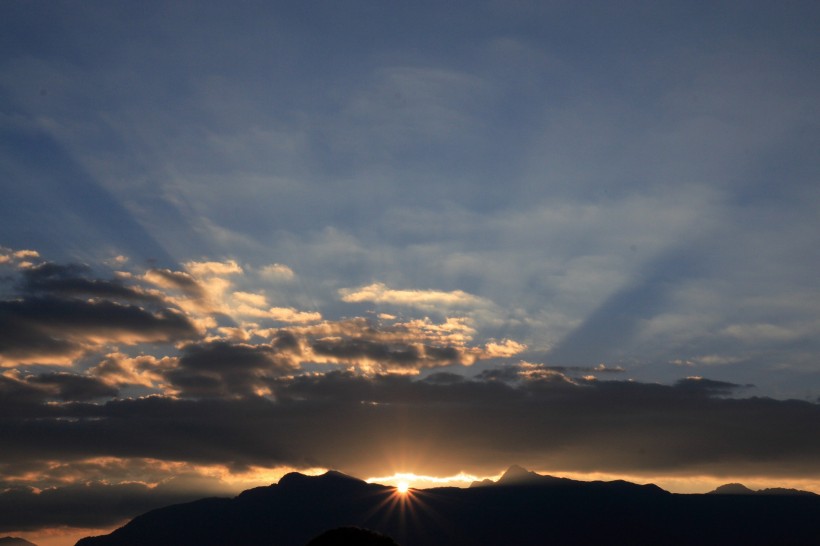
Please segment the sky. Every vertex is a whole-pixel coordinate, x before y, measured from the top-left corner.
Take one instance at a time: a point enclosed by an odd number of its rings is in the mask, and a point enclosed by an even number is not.
[[[797,486],[820,492],[820,213],[819,6],[816,2],[712,2],[420,1],[142,2],[5,0],[0,12],[0,534],[20,534],[47,546],[69,544],[81,534],[106,532],[149,508],[274,482],[285,472],[336,469],[365,479],[412,475],[417,486],[498,476],[510,464],[572,477],[625,477],[682,491],[702,491],[726,481]]]

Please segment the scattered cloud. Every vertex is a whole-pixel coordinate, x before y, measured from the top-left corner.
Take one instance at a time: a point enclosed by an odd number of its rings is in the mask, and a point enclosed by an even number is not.
[[[53,297],[39,297],[0,302],[0,366],[16,366],[23,363],[33,363],[71,365],[74,360],[88,351],[111,343],[132,344],[155,342],[167,342],[189,338],[197,334],[194,324],[181,313],[173,309],[162,309],[152,312],[136,306],[108,301],[91,301]]]
[[[216,277],[239,274],[243,273],[243,269],[233,260],[228,260],[223,262],[211,261],[205,261],[201,262],[193,261],[189,261],[184,264],[187,270],[195,277],[201,278]]]
[[[40,256],[39,252],[32,250],[15,250],[0,246],[0,265],[7,264],[23,269],[30,267],[35,264],[31,261],[38,259]]]
[[[238,301],[254,307],[265,307],[267,304],[267,299],[265,295],[256,293],[240,292],[235,292],[231,295]]]
[[[488,300],[465,292],[461,290],[456,290],[447,292],[434,290],[402,290],[390,289],[383,283],[375,283],[359,288],[344,288],[339,290],[342,300],[351,303],[358,303],[367,302],[381,304],[390,304],[408,306],[423,309],[484,307],[491,304]]]
[[[274,263],[262,267],[259,272],[262,277],[273,281],[292,281],[295,277],[295,273],[291,268],[283,264]]]
[[[290,374],[298,370],[298,362],[293,356],[294,346],[281,336],[271,344],[259,344],[255,345],[231,343],[219,341],[189,345],[184,349],[177,366],[165,371],[163,375],[177,395],[198,398],[207,397],[228,398],[257,396],[271,394],[269,386],[272,379],[279,376]]]
[[[163,372],[174,368],[179,364],[176,357],[165,356],[158,358],[152,355],[142,355],[131,357],[122,353],[116,352],[107,354],[104,359],[88,370],[88,374],[99,379],[109,385],[119,387],[136,385],[151,388],[163,388]]]
[[[193,276],[186,272],[172,271],[168,269],[150,269],[143,275],[143,279],[150,283],[166,290],[179,291],[190,297],[196,298],[200,298],[204,296],[204,292],[199,283],[195,280]]]
[[[315,322],[322,319],[322,315],[317,312],[311,312],[299,311],[293,308],[273,307],[267,311],[267,316],[277,321],[289,323],[300,323]]]

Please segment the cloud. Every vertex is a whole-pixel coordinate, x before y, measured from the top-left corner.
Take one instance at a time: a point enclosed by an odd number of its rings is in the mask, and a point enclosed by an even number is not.
[[[177,366],[178,358],[166,356],[159,358],[152,355],[141,355],[132,358],[123,353],[115,352],[107,355],[96,365],[88,370],[88,374],[99,379],[108,385],[117,387],[124,386],[142,386],[152,388],[162,388],[163,379],[161,373]]]
[[[498,380],[508,382],[515,382],[525,380],[542,379],[566,381],[574,383],[579,377],[585,380],[596,379],[594,374],[607,373],[625,373],[624,367],[611,367],[601,364],[594,367],[578,367],[552,366],[524,361],[520,361],[518,364],[488,369],[478,373],[477,378],[483,380]]]
[[[13,438],[1,456],[0,506],[15,499],[28,506],[52,506],[50,499],[105,500],[111,491],[131,492],[135,498],[153,498],[136,476],[124,474],[104,487],[92,466],[76,466],[76,476],[31,491],[23,469],[58,460],[63,464],[111,457],[124,460],[152,458],[165,464],[220,465],[240,471],[251,466],[333,467],[363,476],[389,474],[395,458],[412,454],[416,473],[447,475],[462,469],[491,474],[515,461],[536,468],[570,472],[686,473],[809,476],[819,471],[820,443],[803,433],[820,425],[819,404],[762,398],[742,398],[745,386],[693,376],[670,385],[604,379],[628,371],[613,365],[553,366],[533,361],[525,343],[507,338],[478,338],[476,319],[460,316],[403,319],[383,313],[371,321],[360,316],[333,321],[292,307],[268,307],[268,296],[258,291],[234,290],[228,277],[240,275],[231,263],[205,262],[198,274],[161,269],[110,279],[99,278],[86,266],[43,263],[15,271],[15,294],[0,302],[0,356],[8,369],[0,377],[0,438]],[[465,292],[394,290],[378,284],[345,294],[370,302],[380,297],[406,306],[487,304]],[[250,316],[259,322],[201,322],[224,310],[234,317]],[[65,372],[44,372],[31,364],[58,363],[74,366]],[[72,525],[89,525],[89,519],[71,514]],[[465,367],[486,360],[471,378]],[[528,359],[511,365],[508,360],[520,355]],[[68,514],[61,506],[54,503],[54,514]],[[85,490],[75,478],[84,474]]]
[[[32,260],[39,258],[40,254],[34,250],[15,250],[0,246],[0,265],[8,264],[20,269],[24,269],[34,265]]]
[[[164,296],[136,285],[128,285],[123,278],[107,279],[96,279],[90,267],[74,264],[65,265],[43,262],[19,271],[16,293],[0,301],[0,366],[6,367],[36,363],[40,364],[71,365],[78,357],[112,343],[131,345],[142,343],[173,342],[196,337],[199,332],[186,315],[172,305],[168,305]]]
[[[219,341],[190,345],[185,348],[177,366],[165,371],[162,375],[181,396],[196,397],[217,397],[222,398],[245,397],[271,394],[269,386],[272,378],[295,372],[299,365],[294,356],[294,352],[298,353],[298,345],[288,336],[280,335],[270,344],[251,345],[230,343]]]
[[[525,350],[526,346],[512,340],[490,341],[483,347],[471,345],[473,331],[466,318],[451,318],[437,324],[428,318],[388,324],[377,324],[361,318],[338,321],[326,321],[310,325],[289,327],[287,331],[303,340],[301,360],[306,362],[352,366],[369,373],[378,372],[417,373],[422,369],[454,365],[469,366],[480,360],[509,357]]]
[[[118,390],[95,378],[83,375],[61,372],[56,372],[27,377],[25,382],[42,388],[48,393],[49,397],[63,401],[85,401],[110,398],[118,395]]]
[[[162,309],[152,312],[136,306],[104,301],[65,299],[50,297],[38,297],[20,300],[0,301],[0,364],[10,366],[25,363],[71,364],[73,360],[88,350],[107,343],[133,344],[147,342],[173,341],[192,337],[197,334],[194,326],[184,315],[172,309]]]
[[[30,461],[13,465],[0,465],[0,532],[37,529],[46,526],[85,526],[112,527],[149,510],[178,503],[216,496],[228,497],[261,483],[272,483],[295,469],[288,467],[265,468],[261,467],[231,468],[224,465],[198,465],[180,461],[166,461],[148,458],[97,457],[70,461]],[[303,469],[304,473],[316,473],[311,469]]]
[[[128,286],[118,279],[106,280],[88,277],[92,274],[90,267],[75,264],[63,265],[46,262],[31,267],[22,272],[23,284],[22,288],[24,292],[31,294],[48,294],[61,297],[82,297],[116,299],[131,301],[152,302],[160,301],[156,295],[151,294],[138,287]]]
[[[174,271],[166,269],[153,269],[146,272],[141,278],[167,291],[164,295],[166,301],[184,310],[198,320],[203,326],[213,322],[213,314],[230,315],[231,303],[229,294],[234,282],[229,278],[244,274],[243,270],[233,259],[222,262],[214,261],[189,261],[184,264],[187,271]]]
[[[291,307],[273,307],[266,309],[262,309],[251,305],[241,304],[231,310],[234,314],[254,317],[259,318],[267,318],[278,322],[293,323],[304,323],[317,322],[323,319],[320,312],[314,312],[300,311]]]
[[[143,279],[155,285],[167,290],[179,291],[190,297],[197,298],[201,298],[205,295],[202,287],[193,276],[185,272],[172,271],[168,269],[150,269],[143,275]]]
[[[207,490],[193,491],[180,490],[173,487],[152,487],[140,482],[111,484],[102,481],[54,487],[40,491],[27,487],[18,487],[0,491],[0,532],[36,530],[45,527],[60,527],[65,526],[95,528],[111,526],[141,513],[167,505],[193,501],[202,496]]]
[[[281,322],[294,323],[316,322],[322,319],[322,315],[317,312],[308,312],[298,311],[292,308],[272,307],[267,311],[266,316],[270,318]]]
[[[520,343],[513,340],[507,339],[500,342],[494,341],[487,342],[482,353],[483,358],[508,358],[520,353],[526,349],[526,345]]]
[[[196,261],[189,261],[184,264],[187,270],[194,276],[200,278],[204,278],[218,276],[225,276],[243,273],[243,269],[233,260],[228,260],[223,262],[211,261],[198,262]]]
[[[804,432],[820,424],[820,404],[759,398],[736,398],[743,388],[730,383],[690,377],[670,386],[637,382],[572,379],[557,372],[519,375],[515,384],[496,379],[470,379],[439,375],[424,380],[398,375],[363,376],[350,372],[290,375],[287,365],[277,364],[268,350],[212,344],[191,349],[182,360],[180,388],[215,396],[183,401],[160,397],[111,401],[104,404],[75,404],[43,411],[31,405],[0,423],[0,435],[14,433],[15,443],[4,450],[6,463],[61,457],[137,456],[212,464],[318,466],[338,468],[360,475],[375,475],[388,469],[400,446],[412,441],[416,470],[437,476],[465,466],[492,473],[515,460],[554,471],[709,474],[811,476],[819,471],[820,441]],[[223,400],[225,388],[237,393],[241,384],[248,394],[262,380],[275,394],[275,400],[256,396]],[[40,419],[27,418],[36,410]],[[225,357],[233,364],[225,369]]]
[[[359,288],[344,288],[339,290],[342,300],[351,303],[369,302],[402,305],[426,309],[448,308],[485,307],[491,303],[486,299],[458,290],[448,292],[432,290],[399,290],[391,289],[382,283],[375,283]]]
[[[274,263],[262,267],[259,272],[262,277],[274,281],[290,281],[295,278],[295,274],[291,268],[283,264]]]
[[[241,302],[254,307],[263,307],[267,305],[267,299],[264,294],[251,293],[238,291],[232,294],[233,298]]]
[[[299,351],[296,338],[283,336],[265,348],[211,342],[186,348],[178,366],[161,371],[171,384],[197,399],[176,399],[165,396],[53,405],[46,403],[70,383],[52,375],[18,381],[0,375],[0,436],[16,438],[4,449],[0,469],[0,507],[27,507],[27,516],[18,520],[19,509],[0,510],[0,530],[58,524],[77,526],[102,525],[169,502],[178,502],[146,486],[180,472],[178,465],[221,465],[240,473],[249,466],[334,467],[359,476],[388,475],[400,458],[411,459],[414,472],[445,476],[465,466],[490,475],[514,461],[556,472],[608,472],[650,476],[654,473],[808,478],[820,471],[820,441],[805,433],[820,424],[820,404],[759,398],[738,398],[743,386],[691,376],[669,385],[624,381],[587,380],[534,364],[516,366],[514,375],[488,373],[474,379],[443,371],[422,379],[393,374],[364,376],[350,371],[295,374],[287,362],[276,361],[283,353]],[[42,480],[42,493],[26,488],[34,474]],[[385,357],[399,363],[418,355],[396,353]],[[123,502],[109,506],[105,501],[116,492],[123,495]],[[186,493],[201,497],[204,485],[194,485]],[[80,394],[100,394],[87,384],[80,385]],[[254,392],[266,386],[274,396],[261,397]],[[95,515],[73,507],[100,506]],[[370,348],[355,346],[342,348],[356,353]]]

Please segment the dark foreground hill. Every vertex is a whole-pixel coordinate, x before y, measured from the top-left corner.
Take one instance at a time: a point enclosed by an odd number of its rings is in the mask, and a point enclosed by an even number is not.
[[[669,493],[653,485],[642,486],[626,482],[585,482],[540,476],[516,468],[509,477],[493,485],[467,488],[435,488],[398,495],[393,488],[365,482],[333,471],[314,478],[295,473],[284,476],[277,485],[248,490],[233,499],[213,498],[168,507],[143,514],[109,535],[82,539],[76,546],[221,546],[231,544],[250,546],[303,546],[325,530],[347,526],[372,529],[395,539],[401,546],[570,545],[608,544],[613,545],[820,545],[820,496],[798,495],[681,495]]]

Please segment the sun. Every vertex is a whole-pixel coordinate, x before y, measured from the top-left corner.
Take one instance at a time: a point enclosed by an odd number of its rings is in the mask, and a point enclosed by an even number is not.
[[[399,481],[396,485],[396,489],[398,493],[402,494],[406,494],[409,490],[409,483],[406,481]]]

